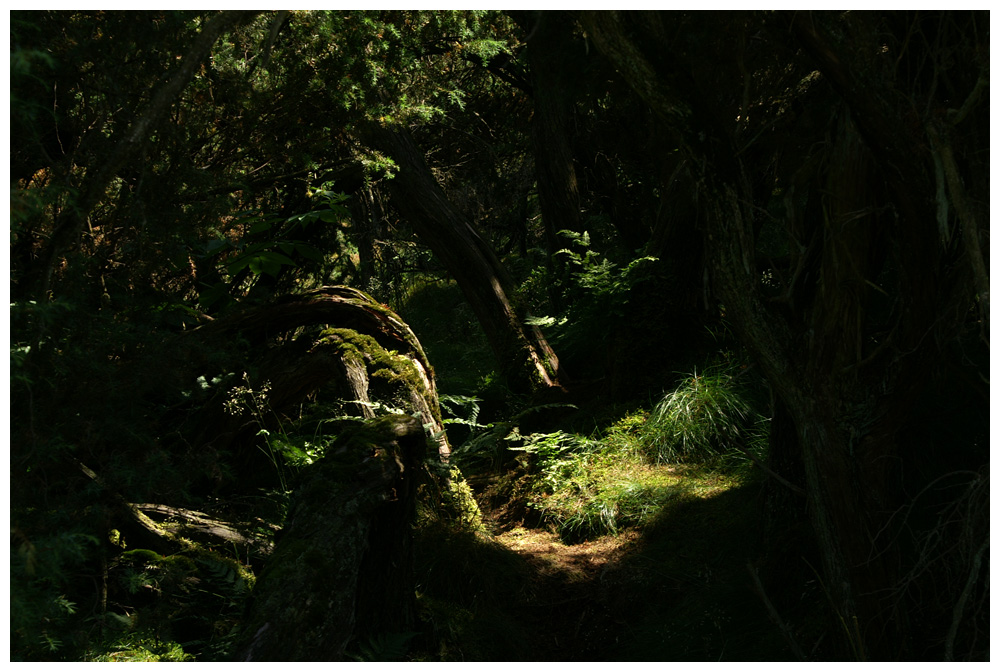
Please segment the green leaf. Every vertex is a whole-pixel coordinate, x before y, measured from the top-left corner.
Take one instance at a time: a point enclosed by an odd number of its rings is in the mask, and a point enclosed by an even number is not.
[[[324,260],[324,255],[316,247],[303,243],[295,243],[295,251],[303,257],[312,261],[321,262]]]
[[[249,235],[254,235],[265,232],[269,230],[273,227],[273,222],[266,220],[256,222],[252,225],[249,231]]]
[[[228,297],[228,285],[223,282],[219,282],[205,289],[199,294],[198,303],[204,310],[208,310],[213,305],[223,299]]]
[[[234,276],[241,272],[253,263],[256,259],[255,255],[245,254],[228,263],[228,269],[229,273]],[[251,272],[256,272],[251,268]]]
[[[264,251],[259,253],[258,257],[266,262],[279,265],[289,265],[294,266],[296,265],[294,261],[284,254],[272,251]]]
[[[205,254],[210,255],[220,252],[223,249],[229,246],[229,241],[224,238],[216,238],[207,242],[204,247]]]

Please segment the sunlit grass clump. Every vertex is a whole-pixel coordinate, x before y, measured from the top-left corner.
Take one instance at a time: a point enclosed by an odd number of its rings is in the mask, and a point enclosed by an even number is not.
[[[671,392],[665,395],[652,411],[644,429],[642,440],[645,448],[658,463],[716,463],[745,461],[750,454],[758,458],[767,442],[762,430],[766,428],[766,419],[754,409],[745,390],[738,385],[732,366],[716,365],[686,378]]]
[[[525,437],[525,446],[519,449],[533,456],[537,472],[528,504],[541,513],[542,519],[567,542],[573,543],[621,533],[625,529],[641,527],[656,518],[669,505],[689,498],[707,497],[732,487],[737,480],[708,470],[700,470],[688,466],[673,468],[652,463],[642,449],[642,439],[646,418],[642,412],[623,417],[598,438],[587,438],[563,432]]]

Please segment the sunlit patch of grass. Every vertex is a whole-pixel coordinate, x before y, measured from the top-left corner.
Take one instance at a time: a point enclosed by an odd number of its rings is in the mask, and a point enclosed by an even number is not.
[[[640,434],[640,440],[645,449],[659,463],[710,463],[734,465],[748,460],[748,454],[760,458],[766,445],[767,420],[754,407],[746,391],[737,383],[737,363],[724,360],[684,379],[673,391],[666,394],[653,410]]]
[[[127,633],[120,638],[107,645],[101,650],[92,652],[84,658],[86,662],[180,662],[194,660],[193,656],[186,654],[181,646],[175,642],[161,640],[150,633]]]
[[[640,412],[628,415],[610,427],[602,438],[592,440],[561,433],[536,437],[522,449],[536,456],[538,474],[528,504],[540,512],[543,519],[567,542],[574,543],[645,525],[673,503],[692,498],[707,498],[737,486],[742,479],[738,474],[715,471],[694,465],[651,464],[643,448],[645,414]]]

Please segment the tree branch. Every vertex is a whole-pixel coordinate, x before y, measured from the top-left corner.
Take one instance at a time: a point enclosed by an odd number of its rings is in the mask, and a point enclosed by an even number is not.
[[[618,12],[608,11],[583,11],[579,18],[588,35],[643,100],[660,116],[673,125],[687,131],[692,110],[685,102],[672,95],[669,88],[661,81],[654,68],[625,34]]]
[[[75,208],[66,208],[56,224],[44,258],[43,275],[40,296],[44,298],[48,293],[56,261],[63,252],[78,241],[84,223],[90,212],[103,196],[109,184],[123,166],[136,157],[153,128],[162,121],[175,99],[192,78],[221,35],[255,14],[255,12],[233,11],[223,11],[213,16],[198,35],[176,69],[157,89],[149,102],[133,123],[119,138],[108,160],[91,175],[89,173],[81,196]]]

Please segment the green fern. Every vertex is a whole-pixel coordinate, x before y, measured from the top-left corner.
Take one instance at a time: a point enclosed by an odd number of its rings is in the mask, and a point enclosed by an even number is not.
[[[366,641],[358,643],[358,653],[347,653],[348,657],[358,662],[396,662],[404,660],[409,648],[410,641],[420,633],[414,632],[402,632],[400,633],[382,633],[369,637]]]
[[[215,584],[235,595],[240,595],[246,592],[248,588],[247,583],[242,573],[238,571],[233,561],[231,561],[205,554],[198,557],[197,561],[205,568]]]

